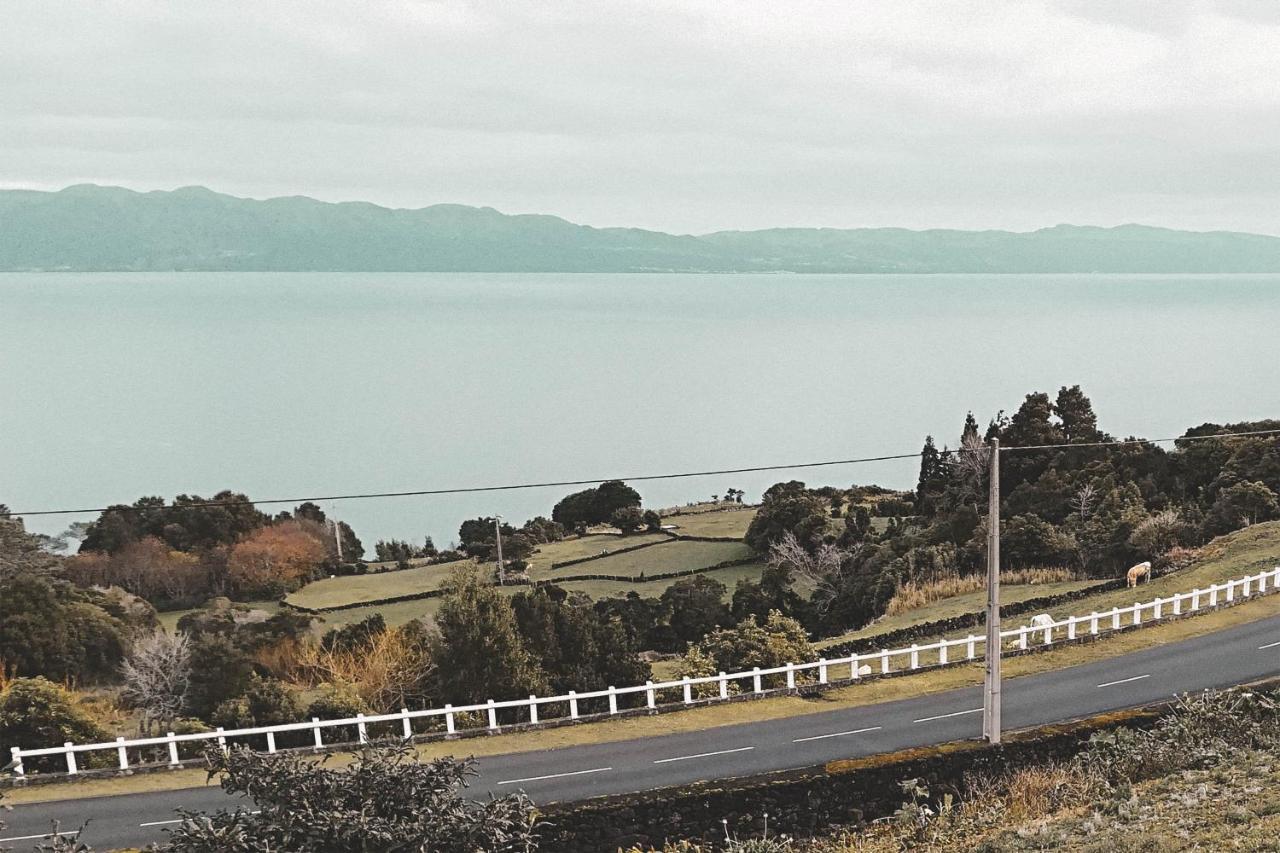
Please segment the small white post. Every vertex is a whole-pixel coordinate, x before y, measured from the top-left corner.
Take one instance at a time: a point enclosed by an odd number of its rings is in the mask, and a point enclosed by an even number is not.
[[[1267,572],[1262,572],[1257,576],[1258,582],[1258,593],[1261,594],[1265,592],[1266,588]]]
[[[856,655],[852,655],[850,663],[850,678],[855,680],[860,678],[859,665],[859,657]]]
[[[1043,645],[1051,645],[1053,641],[1053,625],[1046,625],[1043,630]]]
[[[919,649],[918,644],[913,643],[910,649],[910,668],[914,670],[919,668]]]
[[[1121,619],[1119,607],[1114,607],[1112,611],[1112,629],[1117,630],[1121,627],[1120,620]]]
[[[1231,603],[1234,599],[1234,594],[1235,580],[1228,580],[1226,584],[1226,602]]]
[[[1242,595],[1248,598],[1251,594],[1252,578],[1247,576],[1243,579],[1242,590]]]
[[[788,662],[786,666],[786,685],[788,690],[795,689],[795,676],[794,663]]]
[[[887,650],[882,649],[880,653],[881,674],[886,674],[890,671],[889,664],[889,656]]]
[[[653,710],[656,706],[656,698],[655,694],[656,692],[653,688],[653,682],[649,679],[646,683],[647,707]]]
[[[175,735],[172,731],[167,733],[170,761],[171,765],[176,766],[180,763]],[[274,748],[271,750],[274,752]]]
[[[275,739],[273,731],[267,731],[266,734],[268,749],[268,753],[273,753],[277,752]]]
[[[1177,616],[1181,615],[1181,605],[1183,594],[1179,593],[1172,596],[1172,607],[1173,615]]]
[[[757,694],[762,693],[762,688],[760,671],[760,667],[753,667],[753,680],[754,692]]]
[[[322,749],[324,745],[322,735],[322,728],[318,717],[313,717],[311,721],[313,724],[313,728],[314,744],[316,749]]]
[[[1141,625],[1141,611],[1142,607],[1140,603],[1135,602],[1133,609],[1133,617],[1132,624],[1136,626]]]
[[[1018,645],[1019,649],[1025,651],[1028,647],[1028,642],[1027,637],[1029,632],[1027,626],[1021,626],[1019,629]]]
[[[409,712],[407,708],[401,708],[400,711],[402,722],[403,739],[410,740],[413,735]]]
[[[492,730],[498,728],[497,722],[495,702],[492,698],[487,701],[487,706],[488,728]],[[572,715],[576,718],[576,712]]]
[[[218,736],[217,739],[220,747],[225,754],[228,750],[226,738],[224,735],[225,728],[219,726],[216,730]],[[319,731],[317,728],[317,743],[319,746]],[[313,721],[318,722],[318,719]]]
[[[125,738],[122,736],[116,739],[118,745],[117,749],[118,753],[119,770],[128,770],[128,760],[126,747],[124,746]]]
[[[1192,612],[1200,610],[1200,592],[1199,588],[1195,588],[1192,593],[1191,606]]]
[[[65,755],[68,770],[68,774],[74,775],[78,773],[77,761],[73,749],[73,742],[65,742],[64,745],[66,749]]]
[[[1208,607],[1216,607],[1218,603],[1218,584],[1210,585],[1209,592],[1209,600]]]
[[[579,715],[578,701],[576,695],[576,691],[570,690],[568,693],[569,698],[570,712],[571,719],[578,719]]]
[[[456,734],[455,720],[451,704],[445,704],[445,714],[447,734]]]
[[[1076,639],[1076,625],[1077,619],[1073,616],[1069,616],[1067,620],[1067,639],[1071,641]]]
[[[722,670],[719,674],[719,695],[721,699],[728,699],[728,681],[725,674]]]
[[[685,704],[692,704],[692,698],[691,685],[689,677],[685,677],[682,681],[683,695],[683,700]]]
[[[530,723],[536,725],[538,722],[538,712],[536,699],[536,695],[529,695],[529,709]]]
[[[358,742],[362,744],[367,743],[367,730],[363,713],[357,713],[356,717],[357,721],[357,726]]]
[[[966,638],[966,659],[972,661],[975,657],[975,653],[976,637],[971,634]]]
[[[616,688],[612,685],[608,687],[609,693],[608,699],[609,701],[609,713],[612,715],[618,713],[617,698]]]
[[[827,662],[825,658],[819,660],[819,684],[828,684],[828,675]]]
[[[1163,599],[1158,598],[1154,601],[1152,618],[1154,622],[1162,619],[1162,613]]]
[[[21,749],[16,746],[11,747],[11,759],[13,772],[20,777],[25,776],[25,771],[21,759]]]
[[[938,665],[944,665],[948,663],[948,645],[945,639],[939,641],[938,656]]]
[[[1091,635],[1097,635],[1099,631],[1099,614],[1095,611],[1091,613],[1091,622],[1090,631]]]

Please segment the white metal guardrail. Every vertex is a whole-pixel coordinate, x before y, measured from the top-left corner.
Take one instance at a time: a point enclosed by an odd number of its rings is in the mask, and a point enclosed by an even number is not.
[[[225,748],[231,738],[265,738],[267,752],[277,752],[276,735],[285,733],[312,732],[312,743],[306,748],[323,749],[336,743],[324,741],[325,730],[354,728],[359,743],[368,742],[370,725],[400,723],[398,735],[407,741],[420,734],[455,735],[461,729],[500,732],[499,710],[524,709],[519,727],[582,719],[581,706],[584,701],[608,710],[586,714],[593,719],[620,714],[619,697],[644,695],[639,710],[656,710],[660,699],[673,693],[681,698],[663,707],[727,700],[741,694],[760,696],[781,688],[766,688],[765,678],[784,676],[786,690],[795,689],[798,678],[818,686],[837,681],[855,681],[880,674],[974,661],[986,638],[972,634],[962,638],[803,663],[708,676],[586,692],[483,703],[373,715],[257,727],[131,739],[120,737],[110,742],[27,749],[12,746],[10,770],[19,777],[25,777],[24,758],[64,755],[67,775],[81,773],[76,755],[114,751],[119,771],[140,767],[165,766],[166,762],[146,761],[140,752],[167,747],[168,766],[180,766],[179,744],[216,741]],[[1001,640],[1019,650],[1052,645],[1057,637],[1070,641],[1231,604],[1240,599],[1276,592],[1280,584],[1280,566],[1260,573],[1130,606],[1003,630]],[[539,706],[567,707],[569,715],[540,720]],[[433,731],[415,731],[414,721],[426,721]]]

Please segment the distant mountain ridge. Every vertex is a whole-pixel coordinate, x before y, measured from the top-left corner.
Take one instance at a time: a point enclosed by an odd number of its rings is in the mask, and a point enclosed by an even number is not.
[[[81,184],[56,192],[0,190],[0,270],[169,271],[705,272],[888,273],[1280,273],[1280,237],[1233,232],[1191,232],[1137,225],[1110,227],[1060,225],[1031,232],[945,230],[789,228],[682,235],[632,228],[594,228],[547,215],[508,215],[486,207],[443,204],[417,209],[394,209],[363,202],[328,203],[301,196],[256,200],[221,194],[201,187],[148,192]]]

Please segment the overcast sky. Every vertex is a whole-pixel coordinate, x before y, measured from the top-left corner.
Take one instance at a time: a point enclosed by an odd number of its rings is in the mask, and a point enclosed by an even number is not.
[[[5,0],[0,7],[0,186],[53,189],[82,181],[161,190],[193,183],[254,198],[290,194],[414,207],[443,202],[489,205],[510,212],[549,212],[580,222],[696,232],[781,225],[1034,228],[1061,222],[1112,224],[1132,221],[1200,229],[1228,228],[1280,234],[1280,2],[1137,2],[854,2],[595,0],[584,2],[325,2],[321,0],[214,0],[160,3],[143,0]]]

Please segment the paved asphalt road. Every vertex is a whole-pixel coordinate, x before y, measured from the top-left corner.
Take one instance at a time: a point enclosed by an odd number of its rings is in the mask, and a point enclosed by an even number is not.
[[[643,739],[480,758],[476,792],[524,790],[537,802],[565,801],[815,765],[826,761],[981,736],[981,690],[968,688],[912,699]],[[1177,693],[1244,683],[1280,673],[1280,616],[1207,635],[1091,664],[1005,681],[1003,718],[1007,729],[1029,727],[1167,699]],[[164,839],[163,827],[176,823],[175,808],[212,810],[232,802],[218,787],[191,789],[16,806],[6,817],[10,826],[0,834],[0,843],[25,849],[57,820],[65,830],[89,822],[82,839],[100,851]],[[466,741],[459,743],[459,753],[466,754]]]

